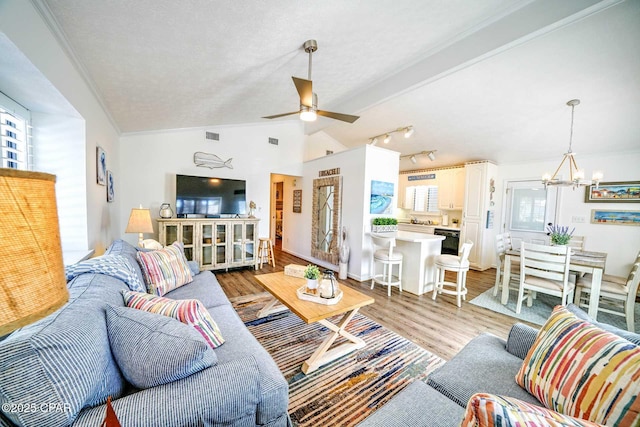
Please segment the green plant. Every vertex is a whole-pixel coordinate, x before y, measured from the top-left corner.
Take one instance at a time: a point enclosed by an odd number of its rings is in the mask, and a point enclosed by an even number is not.
[[[374,218],[372,221],[372,225],[397,225],[397,219],[393,218],[381,217],[377,217],[379,218]]]
[[[568,226],[563,226],[551,225],[546,227],[551,240],[551,243],[555,245],[567,245],[569,242],[575,230],[575,228],[570,231]]]
[[[313,265],[309,264],[305,269],[304,273],[304,277],[307,279],[316,280],[320,277],[321,273],[319,269],[316,265]]]

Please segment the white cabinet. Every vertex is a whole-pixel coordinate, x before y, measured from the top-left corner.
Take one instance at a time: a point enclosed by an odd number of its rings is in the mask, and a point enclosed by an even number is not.
[[[488,221],[488,216],[493,215],[494,209],[490,204],[490,184],[497,174],[497,166],[490,162],[485,161],[465,164],[466,176],[463,217],[461,231],[461,242],[471,241],[474,243],[469,256],[470,266],[475,269],[484,270],[491,267],[494,257],[494,244],[495,232],[492,221]]]
[[[445,169],[436,171],[438,187],[438,207],[442,210],[462,210],[464,206],[465,182],[465,168],[458,168]]]
[[[183,242],[185,249],[185,255],[187,259],[197,261],[202,270],[213,270],[226,269],[231,267],[256,266],[256,250],[258,246],[258,219],[217,219],[158,219],[159,229],[159,239],[161,244],[167,245],[177,241]]]

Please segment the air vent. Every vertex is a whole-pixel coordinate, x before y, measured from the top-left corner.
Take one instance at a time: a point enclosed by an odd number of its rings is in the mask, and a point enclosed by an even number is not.
[[[279,141],[277,138],[273,138],[269,137],[268,141],[270,145],[271,144],[274,145],[278,145]]]
[[[207,131],[206,134],[206,139],[208,140],[219,141],[219,139],[220,135],[218,133],[210,132]]]
[[[326,150],[326,155],[330,155],[334,153],[334,151],[330,150]]]

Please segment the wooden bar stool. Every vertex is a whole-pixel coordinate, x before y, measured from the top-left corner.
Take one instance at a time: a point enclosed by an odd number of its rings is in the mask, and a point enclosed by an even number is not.
[[[467,290],[466,285],[466,275],[469,269],[469,263],[468,258],[473,243],[470,240],[462,245],[458,256],[452,255],[439,255],[435,257],[436,275],[436,282],[433,291],[432,299],[435,300],[438,293],[456,295],[457,299],[457,306],[461,308],[461,299],[466,299]],[[456,283],[448,282],[445,281],[445,271],[455,271],[457,275]],[[456,288],[451,290],[445,288],[445,286]]]
[[[271,264],[275,269],[275,258],[273,248],[273,244],[269,238],[259,238],[259,245],[258,256],[260,268],[262,268],[263,263]]]

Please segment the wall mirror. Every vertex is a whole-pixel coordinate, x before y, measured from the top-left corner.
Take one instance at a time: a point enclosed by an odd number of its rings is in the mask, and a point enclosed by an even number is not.
[[[312,227],[311,250],[312,256],[321,260],[337,265],[339,258],[338,236],[339,236],[341,212],[341,176],[330,177],[315,179],[313,186]]]

